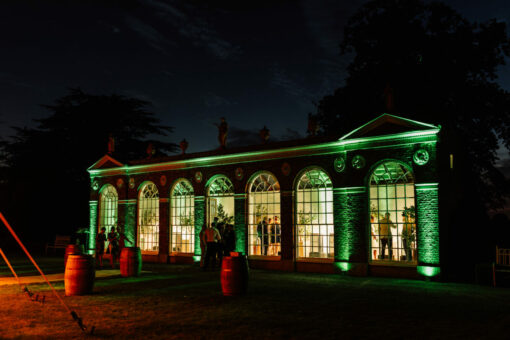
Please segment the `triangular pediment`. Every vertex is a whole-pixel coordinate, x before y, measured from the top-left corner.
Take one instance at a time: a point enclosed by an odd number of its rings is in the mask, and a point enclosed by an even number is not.
[[[404,133],[423,130],[439,129],[440,127],[430,124],[420,122],[397,116],[385,113],[362,126],[341,137],[340,140],[363,138]]]
[[[122,167],[125,165],[111,157],[110,155],[106,154],[90,167],[89,166],[88,170],[101,169],[114,168],[118,167]]]

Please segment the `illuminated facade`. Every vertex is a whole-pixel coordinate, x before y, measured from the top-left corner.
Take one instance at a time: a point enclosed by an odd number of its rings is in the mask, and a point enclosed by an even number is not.
[[[281,142],[234,149],[219,150],[122,163],[107,155],[88,169],[91,179],[90,213],[91,245],[100,226],[115,223],[141,248],[145,262],[192,263],[200,253],[198,234],[206,223],[210,223],[217,217],[234,225],[236,237],[236,250],[247,254],[252,267],[291,271],[344,272],[353,275],[386,275],[407,277],[438,276],[441,272],[439,249],[439,180],[437,154],[439,127],[386,114],[379,117],[339,139],[326,141],[313,138],[294,142]]]

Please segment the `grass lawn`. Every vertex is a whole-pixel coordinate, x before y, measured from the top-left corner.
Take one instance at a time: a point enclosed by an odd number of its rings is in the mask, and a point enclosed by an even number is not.
[[[46,295],[45,304],[30,301],[17,285],[0,286],[0,338],[127,338],[134,339],[161,338],[278,339],[282,338],[313,339],[322,338],[341,339],[345,338],[402,339],[418,338],[501,339],[510,336],[510,290],[465,284],[439,283],[393,279],[369,278],[356,278],[337,275],[274,272],[257,270],[251,270],[248,294],[242,297],[224,297],[221,292],[220,271],[202,272],[197,266],[144,264],[144,270],[149,271],[138,278],[115,277],[96,279],[93,295],[65,297],[66,303],[82,317],[85,325],[97,327],[93,336],[84,334],[44,284],[29,285],[31,291]],[[56,269],[62,259],[46,259],[41,262],[44,269]],[[64,282],[56,282],[55,286],[60,294],[64,294]],[[0,275],[9,275],[7,267],[1,266]],[[21,265],[22,261],[14,261],[16,265]],[[25,273],[29,273],[28,267],[24,267]]]

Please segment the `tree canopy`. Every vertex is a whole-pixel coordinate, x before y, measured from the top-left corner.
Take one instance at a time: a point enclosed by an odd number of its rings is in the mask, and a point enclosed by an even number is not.
[[[508,191],[508,184],[495,166],[499,143],[510,149],[510,94],[497,83],[497,72],[510,54],[510,41],[507,35],[505,23],[493,20],[483,23],[471,23],[445,4],[437,2],[424,2],[420,0],[374,0],[363,5],[349,20],[344,30],[344,36],[340,46],[342,54],[353,53],[354,58],[348,69],[348,75],[343,86],[318,102],[317,114],[324,133],[335,134],[347,132],[384,112],[393,113],[428,123],[440,124],[443,128],[443,147],[455,149],[465,165],[466,185],[472,186],[473,194],[482,198],[483,202],[495,207],[503,202],[502,198]],[[385,104],[389,92],[393,93],[394,105]]]
[[[71,89],[68,94],[56,100],[53,105],[43,105],[51,114],[47,117],[36,120],[36,127],[32,128],[15,127],[15,135],[1,142],[4,161],[2,171],[8,180],[1,186],[4,209],[20,219],[17,223],[27,231],[51,237],[55,235],[41,229],[41,225],[54,231],[70,233],[78,228],[85,227],[88,220],[88,203],[90,184],[87,168],[108,152],[109,136],[114,137],[115,149],[112,156],[122,162],[133,159],[147,157],[146,150],[150,142],[158,152],[163,154],[177,149],[175,144],[154,139],[166,136],[172,131],[171,127],[162,125],[152,112],[148,110],[149,102],[119,95],[96,95],[88,94],[79,89]]]

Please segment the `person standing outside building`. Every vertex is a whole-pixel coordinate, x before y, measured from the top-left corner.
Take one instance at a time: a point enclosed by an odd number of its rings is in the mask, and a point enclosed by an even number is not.
[[[118,257],[119,249],[118,235],[116,231],[115,227],[111,227],[111,229],[109,233],[108,234],[109,247],[110,255],[110,259],[111,267],[114,268],[116,261]]]
[[[200,266],[202,269],[204,266],[204,261],[206,253],[207,246],[205,236],[205,232],[207,228],[207,226],[208,225],[204,224],[199,234],[200,244],[201,253]]]
[[[205,263],[203,268],[205,271],[208,267],[210,261],[212,257],[212,267],[214,268],[216,264],[217,243],[221,241],[221,237],[218,230],[211,224],[205,231],[204,236],[206,243],[207,248],[206,250]]]
[[[388,247],[389,258],[391,261],[393,257],[392,248],[392,233],[391,228],[396,228],[396,227],[391,220],[389,212],[387,212],[383,218],[379,221],[379,233],[381,248],[381,259],[384,259],[385,255],[385,249],[387,245]]]
[[[105,249],[106,235],[105,236],[106,229],[105,227],[101,227],[100,231],[96,236],[96,262],[99,262],[99,268],[102,268],[103,264],[103,258]]]

